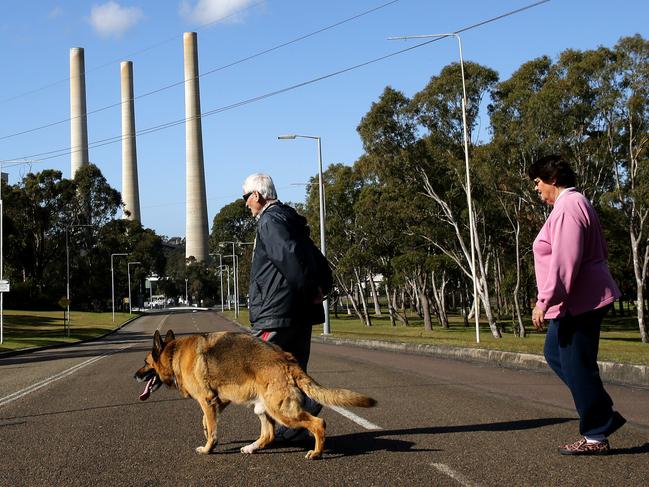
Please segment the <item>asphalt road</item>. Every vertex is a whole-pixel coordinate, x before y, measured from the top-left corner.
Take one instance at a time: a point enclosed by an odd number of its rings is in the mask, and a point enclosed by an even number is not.
[[[351,419],[328,407],[320,414],[327,421],[327,439],[322,460],[310,461],[303,458],[312,443],[278,444],[253,455],[243,455],[238,450],[258,437],[259,422],[250,409],[231,405],[223,415],[219,430],[220,443],[213,455],[197,455],[193,448],[203,444],[200,407],[193,400],[181,398],[176,390],[161,388],[146,402],[137,400],[143,386],[131,378],[150,348],[154,329],[173,329],[178,334],[238,329],[211,311],[142,317],[101,341],[0,359],[0,486],[204,486],[347,485],[524,486],[645,486],[649,485],[649,390],[607,386],[619,410],[631,421],[610,439],[614,450],[606,457],[561,457],[555,447],[578,437],[576,416],[566,389],[551,375],[404,354],[314,343],[308,372],[324,385],[350,388],[374,396],[380,404],[374,409],[353,409]]]

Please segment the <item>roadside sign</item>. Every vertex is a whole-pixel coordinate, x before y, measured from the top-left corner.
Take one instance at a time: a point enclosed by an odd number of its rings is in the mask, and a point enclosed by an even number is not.
[[[9,292],[10,290],[10,285],[9,281],[5,280],[0,280],[0,292]]]

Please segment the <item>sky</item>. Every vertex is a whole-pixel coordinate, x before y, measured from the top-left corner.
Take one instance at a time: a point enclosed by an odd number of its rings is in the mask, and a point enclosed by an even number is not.
[[[244,177],[256,171],[272,175],[281,201],[304,202],[307,181],[318,172],[317,144],[311,139],[277,140],[281,134],[321,136],[324,167],[334,163],[353,164],[364,151],[355,127],[388,85],[411,97],[445,66],[459,60],[457,42],[450,37],[353,69],[347,70],[422,42],[414,40],[389,41],[387,37],[455,32],[532,4],[534,0],[467,1],[443,0],[196,0],[134,1],[24,0],[4,9],[0,22],[0,49],[3,67],[0,82],[0,160],[30,159],[34,162],[20,165],[3,164],[12,185],[28,172],[57,169],[70,178],[69,48],[84,47],[90,161],[99,167],[111,186],[121,191],[121,158],[120,61],[133,61],[136,130],[146,132],[136,137],[142,224],[163,236],[185,236],[185,139],[183,122],[166,128],[149,130],[184,118],[182,33],[197,31],[205,172],[209,227],[220,209],[241,196]],[[602,45],[611,47],[622,37],[638,33],[648,38],[649,1],[645,0],[610,1],[596,0],[553,0],[521,12],[462,32],[463,58],[495,69],[504,81],[523,63],[546,54],[554,59],[566,48],[589,50]],[[489,139],[488,117],[483,118],[477,138]]]

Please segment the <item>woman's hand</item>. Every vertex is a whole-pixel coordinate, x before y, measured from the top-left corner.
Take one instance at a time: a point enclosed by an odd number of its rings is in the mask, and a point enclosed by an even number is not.
[[[532,322],[534,327],[539,331],[544,331],[544,319],[545,311],[535,306],[532,312]]]

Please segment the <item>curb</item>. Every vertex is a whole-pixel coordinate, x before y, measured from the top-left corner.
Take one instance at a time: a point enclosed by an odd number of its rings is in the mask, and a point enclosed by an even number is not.
[[[455,347],[374,340],[357,340],[319,336],[312,338],[312,341],[337,345],[344,345],[370,349],[425,355],[448,359],[475,362],[487,363],[507,368],[531,370],[547,373],[551,372],[543,356],[534,354],[510,352],[486,349],[466,348]],[[598,361],[601,379],[605,382],[640,387],[649,388],[649,366]]]

